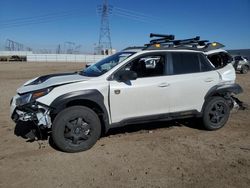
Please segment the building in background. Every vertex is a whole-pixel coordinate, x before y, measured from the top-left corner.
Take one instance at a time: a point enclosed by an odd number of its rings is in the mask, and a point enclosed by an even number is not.
[[[47,53],[41,54],[37,54],[30,51],[0,51],[0,62],[24,62],[22,61],[29,62],[66,62],[73,63],[77,62],[82,63],[95,63],[101,60],[106,57],[108,56],[106,55],[102,55],[82,54],[45,54]]]

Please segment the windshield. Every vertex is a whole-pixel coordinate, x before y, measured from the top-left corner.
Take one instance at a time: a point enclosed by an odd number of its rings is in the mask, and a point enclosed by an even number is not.
[[[96,63],[92,65],[86,69],[81,73],[84,76],[93,77],[97,77],[102,75],[107,72],[120,63],[135,53],[136,52],[119,52],[102,60],[97,63]]]

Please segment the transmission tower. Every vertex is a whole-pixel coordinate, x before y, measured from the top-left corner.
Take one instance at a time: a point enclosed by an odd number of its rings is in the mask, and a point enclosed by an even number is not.
[[[67,41],[69,42],[65,42],[64,45],[64,50],[66,54],[73,54],[74,49],[75,47],[75,43],[73,42]]]
[[[8,39],[7,39],[5,43],[5,49],[8,51],[21,51],[28,50],[26,51],[31,51],[33,50],[29,47],[26,47],[22,44],[18,42]]]
[[[112,50],[111,37],[110,33],[109,20],[109,16],[112,12],[112,5],[111,7],[108,3],[108,0],[103,0],[103,5],[99,6],[98,9],[99,14],[100,12],[101,18],[101,23],[99,39],[98,48],[97,53],[100,54],[107,51],[108,50]]]

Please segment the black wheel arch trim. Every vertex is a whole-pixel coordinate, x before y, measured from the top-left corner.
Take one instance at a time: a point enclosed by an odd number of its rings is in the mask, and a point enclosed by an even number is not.
[[[230,94],[234,93],[232,94],[239,94],[243,92],[243,91],[242,87],[238,84],[234,84],[236,83],[232,84],[220,85],[217,85],[212,87],[207,93],[205,97],[205,100],[211,97],[212,96],[217,95],[215,94],[224,95],[230,93]]]
[[[108,112],[105,106],[104,101],[104,97],[98,90],[94,89],[89,89],[91,90],[83,90],[71,92],[65,94],[60,96],[53,101],[50,106],[52,109],[53,107],[53,113],[56,114],[60,112],[62,110],[66,108],[69,103],[76,101],[88,101],[93,103],[97,105],[102,111],[102,118],[105,128],[104,126],[105,130],[103,131],[107,132],[110,126],[109,125],[109,117]]]

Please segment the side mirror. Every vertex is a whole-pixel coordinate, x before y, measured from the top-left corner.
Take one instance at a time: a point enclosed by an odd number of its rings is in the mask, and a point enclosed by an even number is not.
[[[115,76],[116,80],[119,81],[124,82],[132,80],[136,80],[137,78],[137,73],[133,71],[127,70],[122,70],[124,71],[119,71]]]

